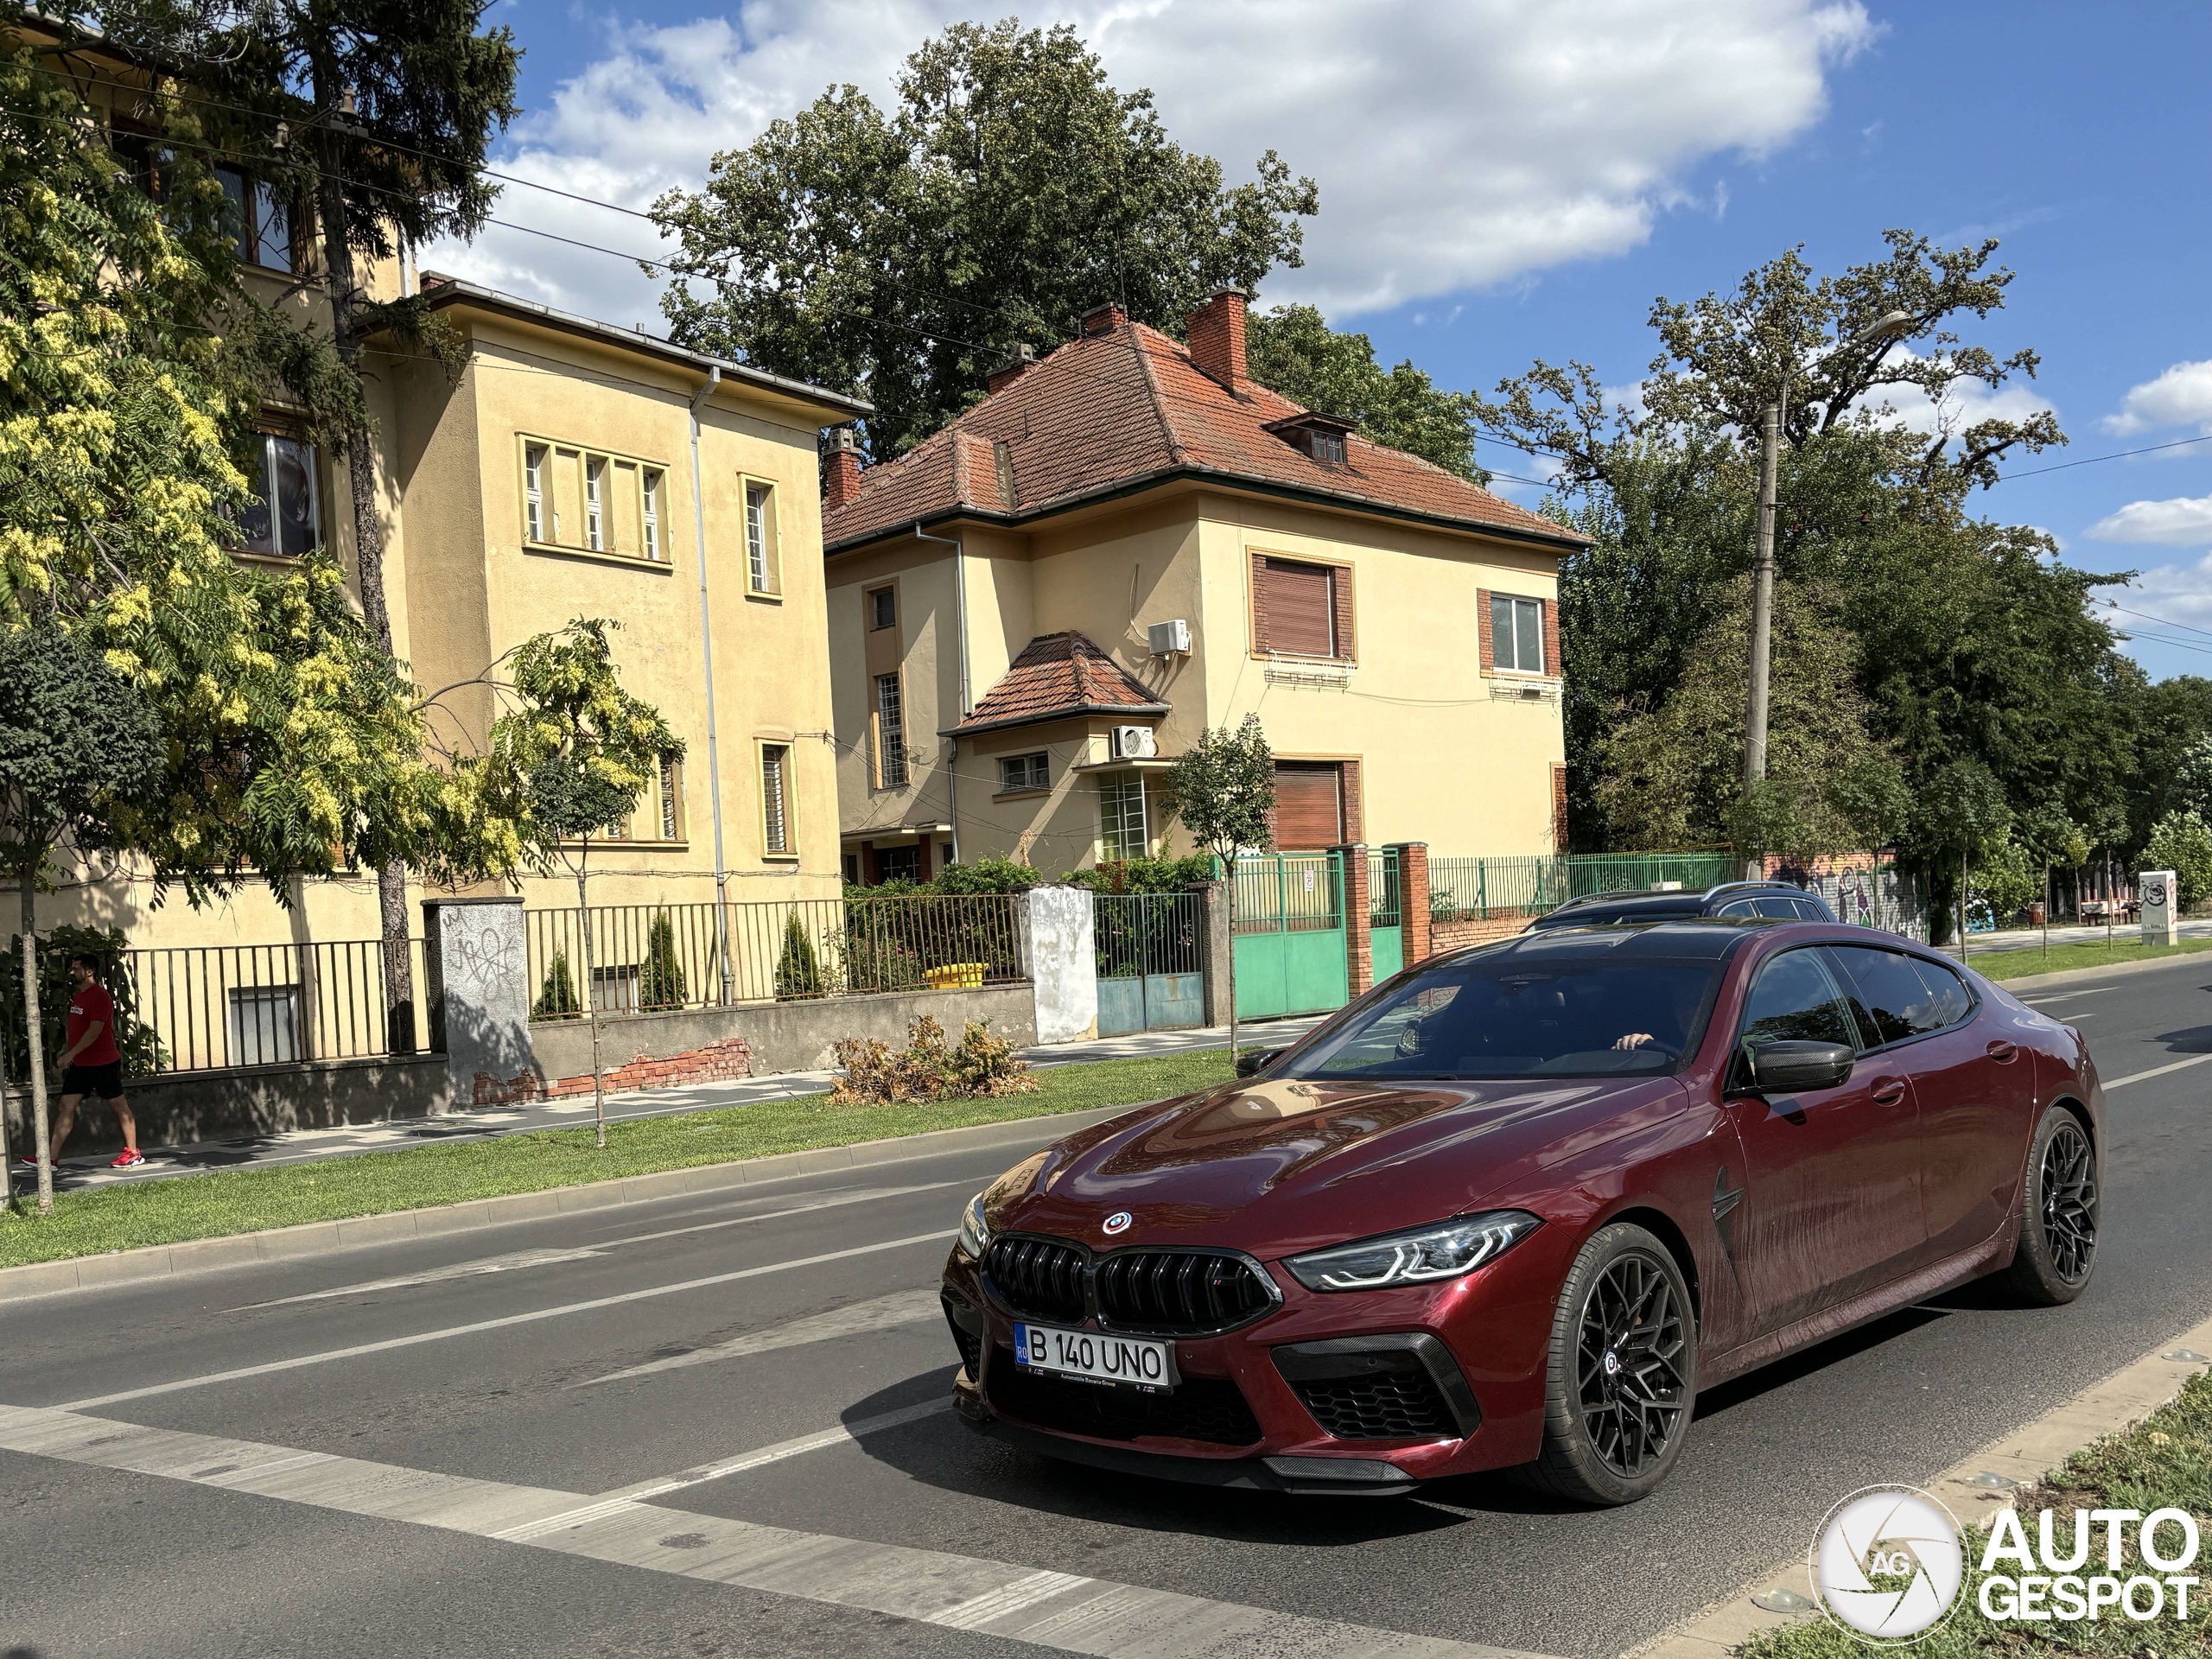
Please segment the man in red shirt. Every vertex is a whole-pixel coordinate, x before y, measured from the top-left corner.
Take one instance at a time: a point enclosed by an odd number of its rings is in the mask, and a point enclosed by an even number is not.
[[[120,1052],[116,1040],[114,1001],[110,993],[97,982],[95,960],[86,955],[73,956],[68,965],[73,988],[69,1007],[66,1046],[60,1058],[62,1074],[60,1103],[50,1141],[53,1160],[59,1164],[61,1147],[71,1132],[78,1103],[87,1092],[99,1095],[114,1112],[125,1139],[125,1147],[111,1161],[113,1167],[129,1167],[143,1162],[134,1117],[124,1097]]]

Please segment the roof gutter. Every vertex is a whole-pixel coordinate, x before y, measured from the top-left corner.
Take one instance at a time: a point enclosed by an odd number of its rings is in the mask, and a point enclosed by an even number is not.
[[[925,534],[918,519],[914,523],[912,534],[919,541],[938,543],[952,548],[956,583],[956,645],[958,661],[958,702],[962,724],[965,722],[971,710],[964,569],[964,543],[958,537],[949,538]],[[954,736],[946,767],[949,817],[952,826],[953,862],[960,862],[959,820],[957,799],[957,764],[959,741]]]
[[[701,461],[701,409],[721,385],[721,368],[710,366],[705,381],[690,398],[688,405],[704,681],[715,879],[717,894],[715,933],[723,1007],[730,1004],[734,989],[734,974],[727,932],[728,901],[722,802],[719,776],[717,726]]]

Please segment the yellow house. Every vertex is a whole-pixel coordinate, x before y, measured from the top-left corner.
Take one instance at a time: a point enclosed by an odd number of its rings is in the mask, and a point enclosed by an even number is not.
[[[1258,714],[1277,760],[1277,844],[1286,849],[1419,840],[1434,855],[1548,853],[1564,849],[1564,757],[1557,617],[1558,559],[1586,543],[1575,533],[1256,385],[1246,369],[1244,295],[1224,289],[1191,318],[1186,346],[1104,306],[1084,318],[1081,335],[1038,362],[1025,353],[993,372],[988,397],[902,458],[862,471],[843,434],[828,458],[823,521],[842,849],[847,878],[873,881],[1004,853],[1053,874],[1107,859],[1189,849],[1159,809],[1158,774],[1200,734]]]
[[[372,299],[420,292],[459,347],[448,361],[387,338],[368,341],[365,384],[374,420],[385,589],[397,655],[428,695],[438,741],[458,748],[482,741],[493,715],[498,664],[524,639],[580,617],[608,618],[625,686],[658,706],[688,753],[664,773],[617,842],[594,848],[593,903],[655,910],[693,902],[834,898],[840,889],[818,486],[820,428],[867,413],[866,403],[417,269],[405,253],[361,275]],[[307,946],[376,940],[381,929],[373,870],[294,884],[289,908],[257,887],[197,912],[176,899],[158,906],[149,870],[86,870],[40,899],[40,921],[121,927],[137,949],[172,951],[174,962],[140,962],[142,1001],[166,973],[204,972],[234,994],[245,957],[188,963],[182,947]],[[264,502],[243,524],[239,558],[278,565],[327,545],[359,585],[347,469],[308,443],[282,390],[272,387],[243,464]],[[282,200],[248,173],[223,168],[249,284],[262,299],[327,328],[319,250]],[[145,72],[124,54],[97,45],[48,54],[54,72],[72,77],[120,156],[152,156],[156,136],[137,126]],[[574,907],[574,882],[525,879],[519,886],[532,908]],[[274,957],[266,972],[287,995],[306,975],[298,956]],[[617,980],[599,995],[620,1007],[633,994]],[[353,953],[373,973],[374,952]]]

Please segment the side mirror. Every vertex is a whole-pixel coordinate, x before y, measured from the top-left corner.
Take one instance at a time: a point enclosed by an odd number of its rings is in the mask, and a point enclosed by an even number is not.
[[[1784,1039],[1760,1045],[1748,1050],[1752,1083],[1758,1090],[1787,1093],[1835,1088],[1847,1082],[1855,1064],[1855,1052],[1847,1045],[1805,1039]]]
[[[1275,1049],[1247,1051],[1237,1055],[1235,1068],[1236,1075],[1240,1077],[1253,1076],[1272,1064],[1284,1051],[1280,1048]]]

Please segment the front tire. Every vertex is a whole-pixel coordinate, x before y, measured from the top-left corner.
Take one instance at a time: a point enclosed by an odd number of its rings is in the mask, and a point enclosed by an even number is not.
[[[2088,1129],[2065,1106],[2055,1104],[2046,1109],[2031,1141],[2019,1235],[2014,1261],[2001,1276],[2011,1294],[2031,1306],[2050,1306],[2069,1303],[2085,1289],[2094,1271],[2099,1213],[2098,1161]]]
[[[1561,1288],[1550,1343],[1543,1448],[1524,1473],[1531,1484],[1573,1503],[1613,1507],[1642,1499],[1662,1483],[1679,1458],[1695,1402],[1696,1319],[1684,1274],[1663,1244],[1647,1230],[1628,1223],[1602,1228],[1581,1249]]]

